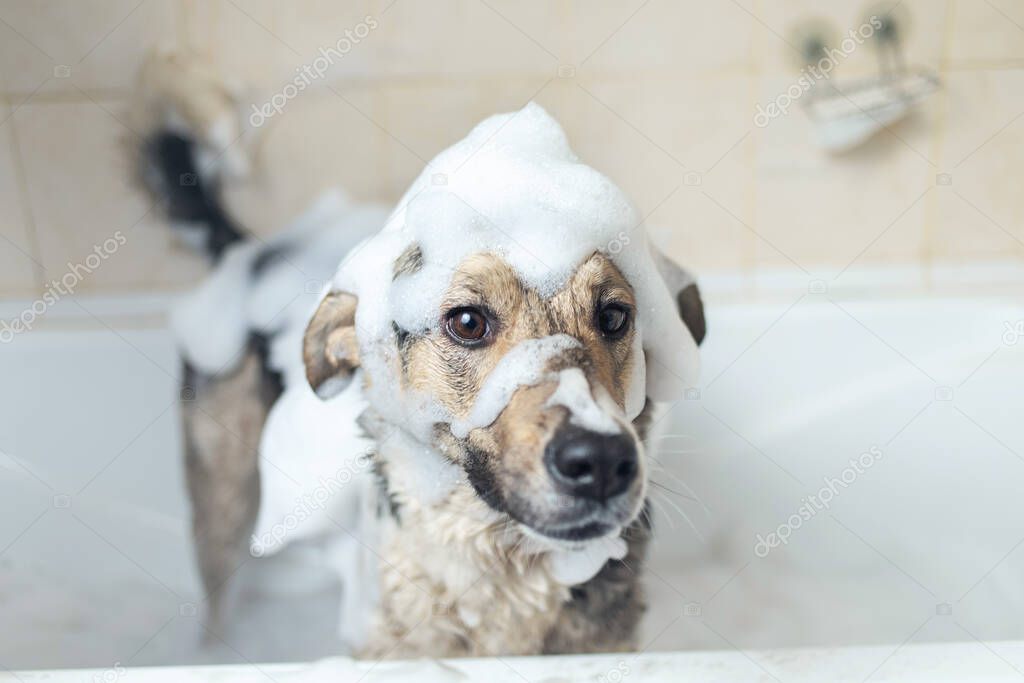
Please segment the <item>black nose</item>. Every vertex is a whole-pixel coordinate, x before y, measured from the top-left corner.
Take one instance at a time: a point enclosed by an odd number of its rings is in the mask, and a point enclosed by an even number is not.
[[[545,464],[557,486],[563,492],[574,496],[603,501],[626,491],[637,476],[638,466],[637,450],[633,439],[627,434],[600,434],[569,425],[563,428],[545,448]]]

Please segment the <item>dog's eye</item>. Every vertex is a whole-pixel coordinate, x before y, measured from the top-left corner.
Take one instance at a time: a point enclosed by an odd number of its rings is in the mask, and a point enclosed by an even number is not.
[[[616,339],[620,338],[628,331],[630,323],[630,312],[629,308],[620,304],[608,304],[599,310],[597,316],[597,324],[602,334],[609,338]]]
[[[487,318],[483,312],[474,308],[458,308],[449,312],[446,317],[445,328],[448,335],[457,342],[466,345],[475,345],[481,343],[489,333],[489,326]]]

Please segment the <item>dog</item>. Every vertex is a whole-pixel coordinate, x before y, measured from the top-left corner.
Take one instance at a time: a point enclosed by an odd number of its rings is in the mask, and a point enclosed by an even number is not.
[[[656,399],[669,400],[695,380],[697,348],[707,328],[695,278],[649,246],[634,208],[616,186],[575,157],[560,126],[538,105],[490,118],[430,163],[392,212],[331,196],[267,243],[248,237],[219,202],[222,175],[207,131],[231,128],[232,106],[207,111],[201,122],[181,99],[209,102],[215,81],[201,80],[192,92],[174,79],[175,87],[148,101],[149,131],[141,148],[141,179],[175,223],[200,240],[215,272],[174,311],[173,327],[184,357],[182,405],[195,546],[213,621],[226,621],[233,576],[242,564],[300,541],[326,544],[344,587],[340,633],[352,652],[361,657],[450,657],[624,651],[633,649],[645,602],[639,577],[651,531],[647,500],[648,467],[645,441]],[[321,501],[282,524],[302,496]]]

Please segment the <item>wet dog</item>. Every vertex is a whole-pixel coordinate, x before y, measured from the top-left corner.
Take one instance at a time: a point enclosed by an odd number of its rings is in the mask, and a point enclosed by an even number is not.
[[[654,398],[667,399],[690,381],[705,328],[700,294],[692,277],[649,246],[632,207],[610,181],[575,159],[558,124],[534,104],[521,111],[493,117],[432,162],[391,214],[339,200],[315,211],[267,245],[247,239],[217,202],[217,178],[200,164],[203,139],[188,125],[156,125],[143,150],[144,177],[176,218],[202,230],[216,271],[174,317],[185,360],[185,430],[195,538],[203,579],[218,619],[232,574],[249,556],[271,554],[300,539],[333,543],[345,596],[341,631],[357,654],[380,657],[571,653],[632,649],[644,603],[639,578],[650,530],[646,506],[648,470],[644,441]],[[318,486],[330,499],[290,525],[282,521],[296,495],[316,496]],[[327,282],[319,292],[306,292],[310,278]],[[175,178],[198,178],[185,188]],[[322,472],[346,473],[325,481]]]

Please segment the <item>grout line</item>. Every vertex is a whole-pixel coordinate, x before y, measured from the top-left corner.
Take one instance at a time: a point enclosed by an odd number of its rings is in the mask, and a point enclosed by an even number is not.
[[[385,73],[372,76],[357,76],[350,73],[331,80],[332,87],[345,90],[368,90],[381,87],[444,87],[454,85],[494,85],[496,73],[467,74],[454,77],[440,73],[421,73]],[[21,89],[11,90],[0,88],[0,101],[15,105],[29,95],[37,103],[88,101],[83,92],[96,99],[119,99],[133,96],[134,88],[130,86],[111,86],[73,90],[54,89],[33,93]],[[679,70],[668,67],[645,67],[639,78],[635,69],[587,69],[587,80],[619,84],[641,82],[670,88],[680,78]],[[718,67],[687,72],[687,78],[699,81],[711,81],[724,78],[753,77],[759,79],[773,76],[793,78],[793,74],[787,70],[762,71],[757,66],[741,66]],[[983,63],[957,65],[945,60],[936,70],[943,76],[949,73],[999,70],[1010,71],[1024,71],[1024,61]],[[543,76],[550,76],[550,70],[537,69],[498,75],[503,79],[514,81],[531,81]],[[182,27],[181,44],[193,48],[187,27]],[[255,90],[272,89],[281,84],[269,83],[252,85]],[[309,89],[308,93],[323,93],[323,87]],[[180,22],[187,25],[188,21],[183,15]]]
[[[750,186],[747,192],[748,214],[752,225],[756,226],[758,221],[757,208],[760,195],[757,179],[758,171],[758,163],[762,153],[763,136],[755,129],[748,154],[748,162],[750,170],[749,181]],[[764,31],[759,31],[755,28],[752,33],[752,43],[750,49],[750,58],[748,67],[751,75],[750,94],[751,107],[759,100],[760,86],[767,74],[761,69],[766,59],[757,60],[755,54],[766,55],[767,41]],[[759,264],[758,251],[760,246],[754,234],[744,235],[745,254],[742,259],[741,272],[747,275],[746,294],[755,298],[759,292],[758,277]],[[763,10],[762,0],[751,0],[753,14],[760,16]]]
[[[7,120],[10,130],[10,143],[14,174],[17,185],[17,190],[22,206],[22,212],[25,223],[25,234],[33,261],[32,268],[35,289],[37,294],[45,288],[45,275],[43,271],[41,248],[29,186],[17,128],[16,117],[12,111]]]
[[[955,4],[953,0],[946,0],[945,17],[943,29],[943,39],[938,70],[942,83],[936,108],[935,120],[932,127],[930,157],[936,160],[936,166],[926,170],[934,176],[929,179],[928,186],[933,188],[936,182],[934,175],[935,170],[943,171],[943,153],[948,137],[947,129],[950,101],[950,93],[948,85],[948,74],[955,24]],[[936,224],[940,214],[940,193],[930,193],[934,195],[925,199],[920,258],[924,271],[924,287],[930,291],[935,285],[933,273],[937,255],[937,228]]]
[[[542,77],[551,77],[552,69],[536,69],[505,73],[485,72],[452,76],[441,72],[391,73],[382,73],[370,76],[360,76],[349,73],[330,81],[334,88],[356,90],[377,88],[383,85],[391,87],[409,87],[467,85],[494,85],[496,76],[502,80],[523,81],[534,81]],[[586,76],[590,79],[618,83],[637,83],[638,77],[635,69],[588,69]],[[713,81],[720,78],[750,76],[750,70],[746,68],[727,67],[697,70],[687,73],[688,79]],[[679,80],[679,70],[669,67],[645,67],[640,80],[651,83],[659,83],[670,86]],[[73,89],[53,89],[34,94],[33,101],[43,102],[86,101],[85,97]],[[81,89],[97,99],[113,99],[132,96],[135,90],[131,85]],[[0,87],[0,101],[16,103],[33,93],[25,90],[7,90]],[[261,83],[251,83],[253,89],[270,91],[280,87],[280,81]],[[307,92],[323,92],[325,87],[307,89]],[[184,38],[182,44],[192,48],[193,44]],[[212,58],[216,61],[218,56],[214,51]]]
[[[559,0],[555,3],[556,21],[559,29],[557,38],[559,41],[556,47],[556,51],[560,56],[560,63],[568,63],[575,64],[582,55],[574,54],[573,47],[573,40],[569,37],[574,34],[574,25],[572,19],[572,13],[569,0]]]
[[[758,166],[762,151],[761,146],[764,138],[756,129],[752,136],[747,154],[748,162],[748,170],[747,181],[749,186],[744,194],[747,205],[747,216],[752,226],[757,230],[758,218],[759,183],[757,182]],[[759,263],[758,254],[759,244],[754,234],[745,235],[745,246],[741,269],[750,275],[750,288],[756,293],[757,286],[755,277]],[[756,75],[750,78],[749,90],[752,102],[756,102],[758,95],[761,81],[760,77]]]
[[[175,45],[180,48],[186,46],[188,20],[190,13],[190,3],[186,0],[176,0],[175,10],[174,14],[175,18]]]

